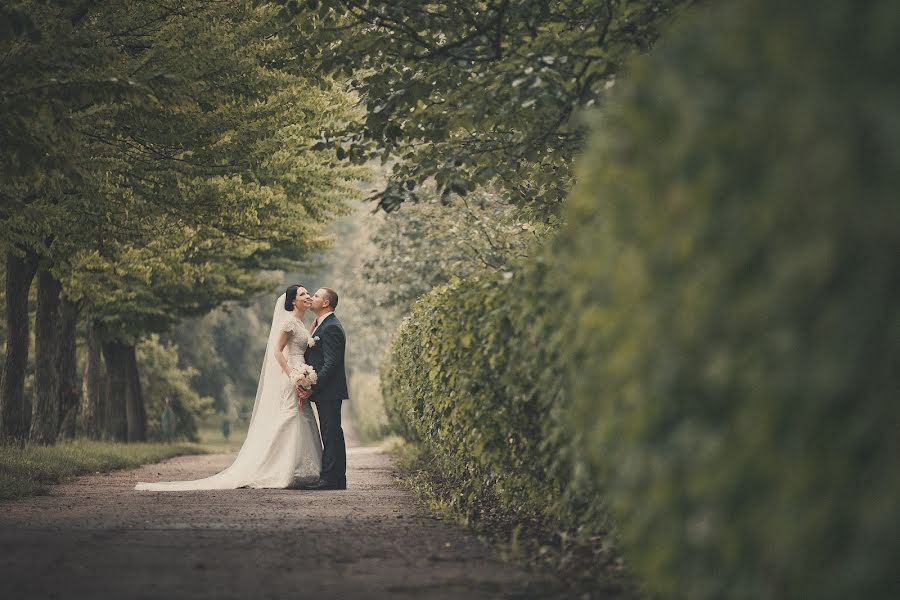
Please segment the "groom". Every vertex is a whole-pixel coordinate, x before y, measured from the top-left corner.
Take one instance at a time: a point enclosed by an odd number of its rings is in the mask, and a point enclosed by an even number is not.
[[[317,315],[309,335],[316,343],[305,351],[305,360],[317,373],[317,382],[308,393],[298,387],[298,395],[305,400],[309,398],[316,403],[323,442],[322,463],[319,482],[302,487],[309,490],[329,490],[346,489],[346,452],[344,436],[341,426],[341,409],[343,400],[349,398],[344,362],[346,339],[342,325],[334,313],[338,303],[338,295],[332,288],[319,288],[312,297],[311,310]]]

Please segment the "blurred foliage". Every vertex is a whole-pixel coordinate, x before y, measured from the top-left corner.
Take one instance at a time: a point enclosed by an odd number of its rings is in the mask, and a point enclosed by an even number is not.
[[[349,376],[348,382],[351,401],[349,405],[353,419],[354,428],[358,436],[363,443],[374,443],[383,439],[393,431],[387,416],[381,391],[379,372],[353,370]]]
[[[281,293],[273,290],[258,295],[245,305],[230,303],[221,306],[204,316],[185,320],[177,324],[160,337],[165,342],[174,343],[178,348],[179,364],[194,371],[191,381],[193,387],[202,396],[213,397],[216,411],[238,414],[249,413],[252,409],[266,345],[274,300]]]
[[[209,416],[198,423],[198,432],[199,444],[205,449],[214,453],[237,452],[244,443],[249,423],[249,416],[245,419],[240,418],[234,410],[224,414],[218,413]],[[227,439],[223,434],[223,423],[227,420],[231,428],[231,432]]]
[[[608,489],[634,564],[648,586],[663,595],[696,598],[895,598],[900,594],[895,566],[900,556],[900,401],[900,304],[900,201],[900,85],[897,78],[900,15],[894,2],[763,2],[733,2],[697,15],[635,66],[633,76],[602,119],[556,250],[573,317],[566,326],[577,407],[572,416],[581,454]]]
[[[329,250],[321,254],[316,268],[299,275],[297,280],[312,291],[324,286],[334,288],[339,293],[339,303],[336,313],[344,326],[347,336],[345,361],[351,400],[344,408],[351,413],[356,431],[364,443],[379,441],[388,431],[380,389],[377,381],[378,367],[389,344],[391,335],[406,307],[382,301],[394,286],[390,279],[374,279],[369,276],[370,263],[376,259],[381,250],[374,244],[373,237],[385,220],[385,214],[373,214],[363,204],[358,204],[349,214],[335,221],[329,230],[337,241]]]
[[[390,279],[374,280],[368,276],[371,261],[382,251],[373,243],[373,238],[384,219],[384,215],[373,215],[359,203],[350,214],[335,221],[330,230],[336,241],[330,249],[319,257],[320,265],[316,271],[302,277],[302,281],[311,286],[312,291],[322,286],[335,288],[339,295],[338,313],[347,333],[346,364],[349,377],[356,371],[375,373],[393,330],[404,308],[380,302],[394,285]]]
[[[599,103],[630,54],[648,49],[657,38],[659,27],[690,0],[477,0],[446,0],[424,3],[417,0],[346,0],[331,2],[286,2],[295,14],[292,21],[300,37],[296,60],[348,79],[368,109],[363,123],[327,132],[316,148],[330,149],[338,159],[361,163],[377,158],[393,162],[391,176],[384,190],[375,196],[382,208],[392,210],[407,200],[416,198],[418,186],[432,178],[443,196],[470,194],[478,185],[493,184],[509,200],[543,214],[554,213],[571,186],[571,161],[582,145],[583,129],[578,119],[578,110]]]
[[[481,275],[440,288],[416,304],[384,367],[383,382],[390,415],[428,454],[428,469],[462,511],[478,519],[479,506],[495,505],[507,515],[548,514],[587,533],[603,531],[608,505],[630,563],[651,597],[720,598],[895,598],[900,593],[894,567],[900,555],[899,403],[900,279],[900,151],[897,12],[893,2],[761,2],[706,7],[633,65],[630,77],[597,119],[595,139],[581,166],[578,188],[563,216],[566,222],[544,260],[517,270],[509,280]],[[586,498],[581,510],[568,512],[569,499]]]
[[[191,385],[191,379],[198,372],[192,368],[179,368],[178,346],[162,344],[158,335],[155,334],[137,344],[137,359],[141,377],[141,382],[147,416],[147,434],[149,439],[163,440],[160,417],[165,409],[167,400],[176,418],[174,438],[197,441],[198,422],[211,414],[213,409],[213,399],[199,395]]]
[[[501,272],[509,269],[511,264],[529,258],[558,227],[556,219],[534,221],[529,218],[527,212],[505,201],[496,193],[481,189],[464,198],[448,199],[442,203],[433,185],[427,185],[420,191],[421,202],[408,204],[376,222],[373,241],[378,253],[369,257],[366,264],[365,277],[370,282],[390,283],[378,299],[379,303],[406,307],[435,287],[447,283],[454,277],[463,278],[485,271]]]

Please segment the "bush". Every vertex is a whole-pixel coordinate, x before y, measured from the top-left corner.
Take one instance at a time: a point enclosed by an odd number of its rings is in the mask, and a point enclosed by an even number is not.
[[[605,530],[604,512],[598,496],[586,481],[574,481],[566,400],[559,368],[558,341],[554,333],[565,317],[562,311],[548,313],[543,292],[549,273],[542,263],[515,273],[478,275],[440,287],[416,303],[397,333],[389,355],[382,368],[383,393],[389,415],[396,429],[421,447],[430,460],[429,471],[447,493],[447,506],[474,524],[489,516],[507,532],[528,530],[539,533],[579,534],[586,540]]]
[[[701,12],[634,67],[630,79],[600,122],[557,246],[558,266],[569,285],[571,318],[566,320],[576,408],[570,421],[579,438],[579,453],[607,489],[633,564],[648,586],[669,598],[900,598],[895,566],[900,560],[900,250],[900,88],[896,74],[900,64],[900,15],[893,1],[729,2]]]
[[[198,442],[198,421],[212,414],[214,401],[210,398],[200,396],[192,387],[191,380],[196,371],[191,368],[179,368],[178,363],[178,346],[161,343],[158,335],[155,334],[137,344],[137,357],[147,415],[147,431],[149,440],[162,440],[163,436],[160,418],[164,410],[167,397],[176,418],[174,438]]]

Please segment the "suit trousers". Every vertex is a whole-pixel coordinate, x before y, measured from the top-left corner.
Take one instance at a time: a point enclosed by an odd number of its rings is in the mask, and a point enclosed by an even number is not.
[[[321,479],[332,485],[346,484],[346,449],[343,431],[341,425],[341,416],[342,400],[315,400],[319,418],[323,444],[322,465],[320,475]]]

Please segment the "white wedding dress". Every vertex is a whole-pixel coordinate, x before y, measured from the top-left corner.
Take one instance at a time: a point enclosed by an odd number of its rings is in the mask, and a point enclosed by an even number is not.
[[[288,488],[319,479],[322,455],[322,440],[309,400],[303,402],[302,409],[298,409],[294,388],[275,360],[273,353],[280,333],[286,330],[290,335],[284,353],[289,365],[293,368],[305,364],[304,354],[309,338],[305,325],[284,310],[284,293],[277,301],[251,419],[246,438],[234,462],[228,468],[217,474],[200,480],[146,483],[140,482],[135,486],[135,490],[152,491],[173,491],[251,488]]]

